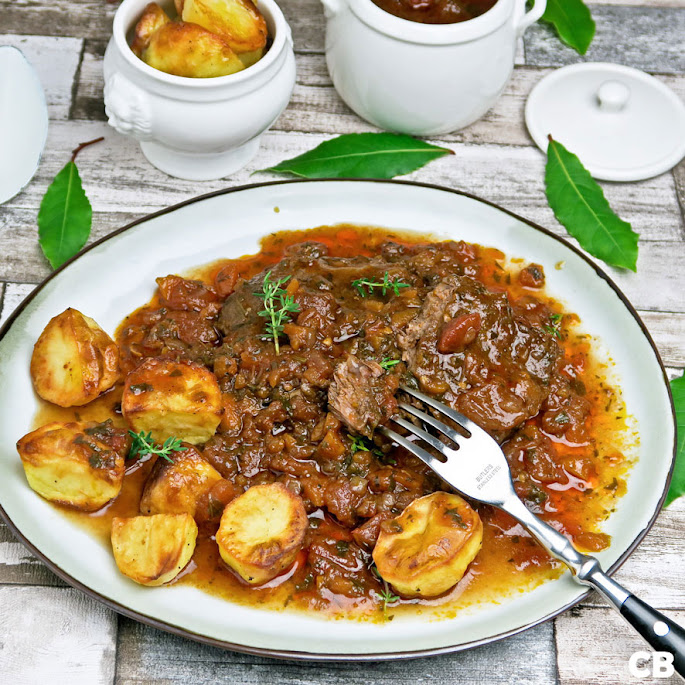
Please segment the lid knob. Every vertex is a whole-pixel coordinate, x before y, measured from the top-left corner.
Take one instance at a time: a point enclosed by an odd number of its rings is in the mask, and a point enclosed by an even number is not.
[[[607,112],[619,112],[623,110],[627,104],[630,98],[630,89],[622,82],[615,80],[609,80],[602,83],[597,92],[597,98],[600,110]]]

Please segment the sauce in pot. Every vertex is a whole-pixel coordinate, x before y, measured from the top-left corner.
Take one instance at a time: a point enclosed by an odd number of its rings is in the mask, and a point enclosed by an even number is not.
[[[415,22],[430,24],[448,24],[466,21],[477,17],[485,13],[495,5],[497,0],[373,0],[374,4],[387,12],[403,19]]]

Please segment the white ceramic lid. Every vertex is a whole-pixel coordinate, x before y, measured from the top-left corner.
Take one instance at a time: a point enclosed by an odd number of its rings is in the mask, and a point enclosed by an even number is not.
[[[634,181],[649,178],[667,171],[677,164],[685,154],[685,105],[673,91],[657,79],[637,69],[609,63],[581,63],[561,68],[542,79],[534,88],[527,101],[525,115],[527,127],[536,144],[546,153],[549,134],[577,156],[595,178],[613,181]]]
[[[48,124],[48,114],[43,89],[35,71],[19,50],[11,46],[1,46],[0,51],[0,161],[0,205],[20,192],[29,182],[36,172],[47,136]]]

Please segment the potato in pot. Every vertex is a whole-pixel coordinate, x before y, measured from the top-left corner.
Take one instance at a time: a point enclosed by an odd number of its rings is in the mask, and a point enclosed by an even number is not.
[[[112,521],[111,541],[116,564],[123,574],[140,584],[150,586],[157,586],[169,582],[178,575],[189,562],[194,552],[198,530],[195,522],[189,514],[161,514],[128,518],[114,517]]]
[[[216,539],[222,559],[248,583],[254,585],[265,583],[280,574],[292,564],[303,544],[308,521],[302,500],[279,482],[254,486],[225,506]]]
[[[113,428],[110,423],[92,425],[76,422],[51,422],[26,435],[18,441],[17,447],[30,487],[40,495],[50,501],[89,512],[96,511],[118,496],[121,489],[125,468],[125,459],[130,443],[125,431]]]
[[[482,543],[483,525],[477,513],[462,497],[444,492],[436,492],[415,500],[398,517],[384,522],[373,552],[373,558],[379,573],[396,591],[405,596],[433,597],[446,592],[462,578],[468,566],[478,553]]]
[[[117,345],[100,327],[95,321],[75,309],[70,308],[50,320],[35,344],[30,366],[30,371],[35,390],[41,398],[63,407],[80,406],[88,403],[113,386],[119,378],[119,351]]]
[[[186,22],[192,22],[199,25],[221,37],[231,48],[237,54],[263,50],[266,44],[268,31],[265,19],[251,0],[183,0],[181,18]]]
[[[147,479],[140,502],[140,512],[145,515],[165,513],[187,513],[194,517],[199,499],[210,491],[216,483],[223,479],[209,462],[205,460],[195,448],[186,445],[186,450],[171,453],[171,461],[162,458],[158,458]]]
[[[216,377],[204,367],[193,362],[152,358],[145,361],[127,376],[122,398],[122,413],[134,432],[149,431],[156,442],[161,443],[173,436],[192,444],[204,443],[213,436],[220,422],[223,409],[221,393]]]

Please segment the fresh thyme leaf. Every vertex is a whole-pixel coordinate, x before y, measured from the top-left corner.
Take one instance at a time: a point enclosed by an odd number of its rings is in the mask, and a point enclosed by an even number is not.
[[[542,326],[542,329],[549,334],[557,338],[557,339],[561,339],[561,326],[562,314],[555,313],[550,315],[549,320],[550,323]]]
[[[383,132],[375,133],[347,134],[325,141],[313,149],[293,158],[282,162],[264,171],[310,178],[388,178],[409,173],[433,160],[448,154],[454,154],[452,150],[434,145],[405,135]]]
[[[579,54],[584,55],[593,39],[596,26],[589,9],[582,0],[547,0],[546,8],[541,20],[550,24],[554,27],[560,39],[566,44],[576,50]]]
[[[145,433],[145,430],[138,433],[128,430],[129,434],[133,439],[128,459],[132,459],[138,457],[143,457],[149,455],[162,457],[168,461],[173,462],[169,454],[173,452],[178,452],[187,451],[187,447],[182,446],[182,441],[178,438],[172,436],[166,439],[160,448],[152,438],[151,432]]]
[[[389,620],[387,613],[388,604],[391,604],[400,600],[400,597],[391,591],[389,585],[385,579],[383,579],[379,572],[375,563],[373,563],[370,568],[371,571],[382,585],[382,588],[378,594],[383,603],[382,608],[382,612],[385,619]]]
[[[613,266],[622,267],[635,271],[638,253],[638,234],[632,230],[630,223],[622,220],[612,210],[601,188],[575,155],[550,136],[545,177],[546,192],[549,203],[556,217],[587,252]]]
[[[380,362],[380,366],[384,369],[387,370],[395,366],[400,363],[401,360],[397,360],[389,358],[385,358]]]
[[[290,295],[281,287],[290,279],[290,275],[271,282],[271,271],[267,271],[262,286],[262,291],[254,294],[264,301],[265,309],[259,312],[258,315],[268,319],[265,328],[267,337],[273,339],[276,355],[280,354],[279,338],[283,331],[283,325],[291,320],[291,314],[299,311],[299,305],[294,302],[294,297]]]
[[[410,284],[404,283],[398,278],[391,281],[388,271],[386,271],[382,282],[374,281],[362,278],[354,280],[351,287],[355,288],[361,297],[366,297],[366,295],[373,295],[375,288],[380,288],[384,297],[390,289],[395,295],[399,295],[402,288],[410,287]]]
[[[671,381],[670,384],[675,409],[677,428],[677,442],[676,461],[669,490],[665,501],[664,506],[668,506],[671,502],[685,494],[685,373],[684,375]]]
[[[368,439],[361,436],[354,436],[348,433],[348,437],[351,441],[350,449],[352,454],[353,454],[359,451],[369,452],[385,463],[392,465],[396,465],[396,461],[387,455],[379,448],[373,445]]]

